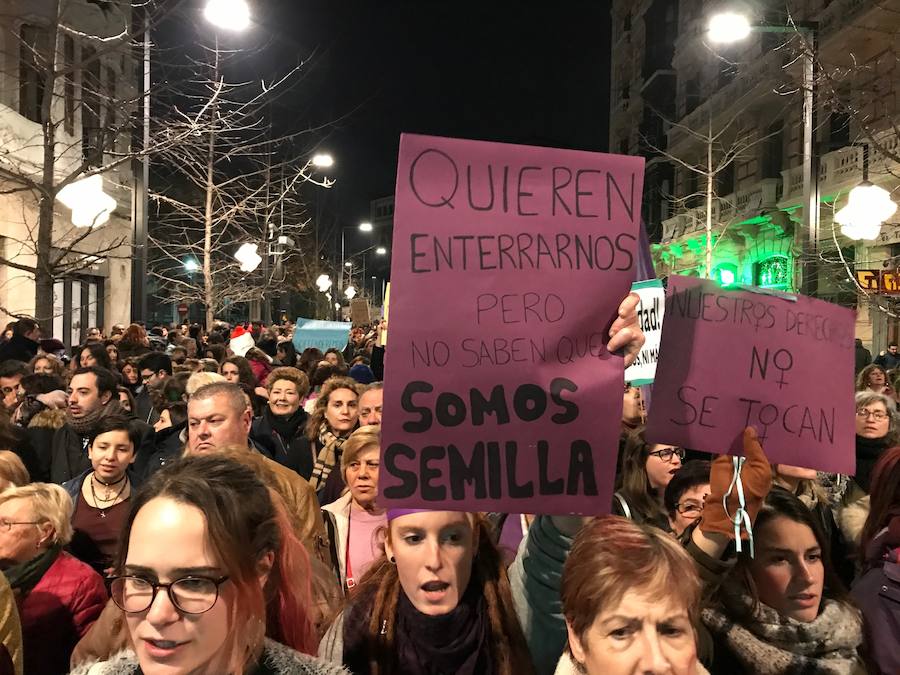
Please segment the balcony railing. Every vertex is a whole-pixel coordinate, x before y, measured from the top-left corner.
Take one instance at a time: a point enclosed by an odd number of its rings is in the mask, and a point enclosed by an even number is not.
[[[720,199],[714,199],[712,206],[712,226],[717,229],[741,220],[757,217],[763,212],[776,209],[780,193],[780,179],[764,179],[752,187]],[[702,206],[686,210],[663,222],[663,231],[662,242],[667,243],[688,235],[704,230],[706,226],[706,203]]]

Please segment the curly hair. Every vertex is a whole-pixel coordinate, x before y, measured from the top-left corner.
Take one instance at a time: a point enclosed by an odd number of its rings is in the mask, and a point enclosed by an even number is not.
[[[318,397],[315,402],[315,407],[307,422],[306,429],[306,435],[309,441],[313,443],[317,440],[320,428],[325,420],[325,415],[330,396],[335,391],[339,389],[347,389],[353,391],[358,397],[360,393],[360,385],[353,378],[336,376],[331,378],[324,383]]]

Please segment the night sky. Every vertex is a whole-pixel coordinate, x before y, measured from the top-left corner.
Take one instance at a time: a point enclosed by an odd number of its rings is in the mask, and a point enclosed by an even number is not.
[[[409,132],[590,150],[607,149],[609,71],[609,0],[562,0],[554,3],[482,1],[476,2],[349,0],[251,0],[256,19],[252,30],[233,39],[261,49],[252,59],[261,76],[274,65],[286,68],[312,54],[304,81],[280,103],[277,119],[296,128],[298,121],[313,128],[334,121],[309,140],[336,158],[333,176],[338,181],[326,200],[329,216],[348,226],[369,218],[369,200],[393,193],[400,132]]]

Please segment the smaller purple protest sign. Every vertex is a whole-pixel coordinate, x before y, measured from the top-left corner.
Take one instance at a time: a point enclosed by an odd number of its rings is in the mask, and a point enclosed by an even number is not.
[[[804,296],[782,297],[764,293],[725,290],[709,280],[680,276],[669,277],[663,332],[647,432],[650,442],[667,443],[719,454],[742,454],[741,433],[746,426],[755,426],[770,461],[831,472],[854,473],[854,314],[851,310]]]

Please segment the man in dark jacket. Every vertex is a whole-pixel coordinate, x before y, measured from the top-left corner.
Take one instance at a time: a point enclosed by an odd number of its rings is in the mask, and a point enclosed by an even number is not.
[[[159,352],[152,352],[142,356],[138,363],[139,371],[143,386],[136,398],[136,406],[135,417],[146,424],[153,425],[158,421],[159,415],[153,405],[154,394],[160,391],[168,377],[172,377],[173,371],[171,358],[166,354]]]
[[[855,374],[857,374],[868,365],[872,362],[872,358],[871,353],[868,349],[864,347],[862,340],[859,338],[855,338]]]
[[[0,362],[8,360],[17,360],[27,363],[37,354],[41,335],[40,327],[34,319],[22,318],[14,325],[12,338],[0,348]]]
[[[41,428],[28,430],[32,446],[37,452],[41,475],[36,480],[48,480],[61,484],[79,475],[92,466],[87,454],[88,442],[100,420],[109,415],[120,411],[116,390],[116,381],[112,372],[100,367],[79,368],[73,376],[68,389],[68,405],[65,424],[57,430]],[[141,439],[137,454],[142,457],[153,453],[154,434],[152,427],[139,422]]]
[[[898,345],[895,343],[890,343],[888,347],[888,351],[875,358],[874,363],[882,368],[886,371],[892,370],[900,366],[900,353],[898,353]]]

